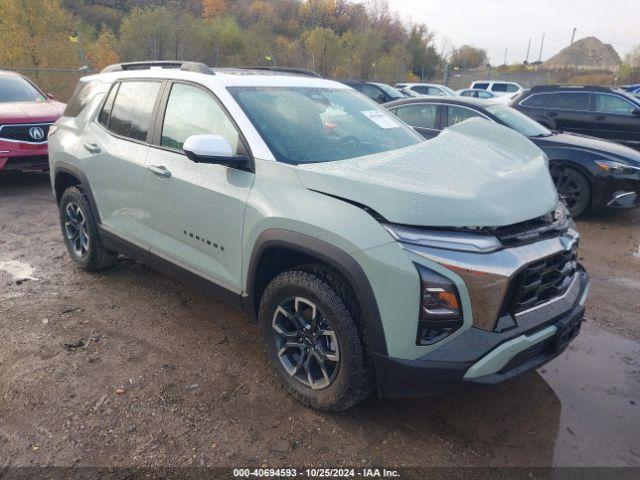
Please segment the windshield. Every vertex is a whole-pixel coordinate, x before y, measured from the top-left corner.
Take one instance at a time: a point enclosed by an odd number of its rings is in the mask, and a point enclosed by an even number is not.
[[[40,91],[35,88],[31,83],[22,77],[18,76],[0,76],[0,102],[10,102],[43,101],[45,98]]]
[[[440,88],[448,93],[449,96],[458,96],[458,95],[455,91],[448,87],[444,85],[440,85],[439,88]]]
[[[486,107],[487,111],[501,120],[506,125],[511,128],[528,137],[539,137],[548,136],[552,134],[550,130],[533,120],[527,116],[512,108],[504,105],[493,105]]]
[[[391,114],[367,98],[352,89],[293,87],[229,87],[228,89],[252,122],[279,161],[295,164],[300,163],[321,162],[348,159],[397,149],[422,142],[423,138]]]
[[[381,89],[391,98],[396,99],[406,98],[406,97],[401,91],[386,84],[382,83],[373,83]]]

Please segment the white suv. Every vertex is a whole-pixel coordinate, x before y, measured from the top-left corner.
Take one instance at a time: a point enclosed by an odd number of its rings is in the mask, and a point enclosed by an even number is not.
[[[512,96],[519,93],[523,91],[523,89],[519,84],[514,82],[494,81],[490,81],[475,81],[470,85],[469,89],[477,89],[490,91],[495,96],[501,96],[508,95]]]

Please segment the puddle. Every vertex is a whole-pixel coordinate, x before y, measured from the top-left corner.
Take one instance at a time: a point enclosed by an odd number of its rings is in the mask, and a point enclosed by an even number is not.
[[[561,465],[609,466],[640,465],[640,375],[640,344],[607,332],[587,323],[578,337],[560,357],[541,370],[542,376],[557,396],[561,403],[560,426],[554,452],[554,464]]]
[[[634,279],[623,277],[615,277],[606,279],[607,282],[616,284],[623,287],[627,287],[635,289],[640,289],[640,281]]]
[[[15,260],[10,260],[6,261],[0,261],[0,272],[4,272],[8,274],[13,280],[38,280],[38,278],[34,277],[33,274],[35,270],[32,266],[26,263]]]
[[[382,461],[417,466],[436,465],[517,466],[639,466],[640,459],[640,344],[609,333],[587,322],[578,337],[564,353],[541,369],[500,385],[485,388],[464,390],[430,398],[403,400],[371,399],[340,417],[332,420],[343,436],[349,436],[353,443],[366,445],[367,453]]]

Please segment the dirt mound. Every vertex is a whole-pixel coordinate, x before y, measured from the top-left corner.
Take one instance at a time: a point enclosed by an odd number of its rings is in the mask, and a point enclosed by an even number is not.
[[[622,62],[620,57],[611,44],[603,44],[599,39],[592,37],[586,37],[577,41],[570,46],[564,49],[547,61],[543,63],[543,67],[548,69],[571,68],[576,68],[594,70],[609,70],[614,71],[618,70]]]

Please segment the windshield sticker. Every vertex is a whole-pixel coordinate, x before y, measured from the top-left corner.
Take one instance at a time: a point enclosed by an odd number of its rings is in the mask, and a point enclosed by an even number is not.
[[[367,117],[381,128],[385,129],[394,128],[400,128],[400,124],[398,123],[392,118],[386,115],[382,112],[377,110],[370,110],[366,111],[361,111],[361,113]]]

